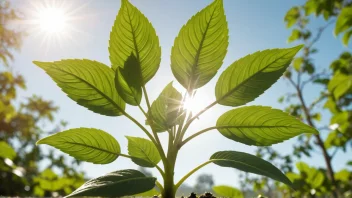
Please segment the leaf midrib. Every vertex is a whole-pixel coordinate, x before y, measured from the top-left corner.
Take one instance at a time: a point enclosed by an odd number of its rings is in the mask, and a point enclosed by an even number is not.
[[[52,68],[50,69],[55,69],[65,73],[69,75],[71,75],[86,83],[88,85],[95,90],[100,94],[106,98],[108,100],[123,114],[124,114],[124,110],[113,100],[101,91],[95,86],[89,82],[82,78],[74,74],[61,69],[54,63],[55,67],[56,68]]]
[[[146,156],[150,163],[154,165],[155,167],[156,164],[151,160],[146,152],[139,146],[136,147],[140,149],[138,150],[142,150],[140,151]],[[132,140],[135,144],[140,145],[138,143]],[[136,156],[136,159],[140,159],[142,158],[137,158]]]
[[[245,125],[243,126],[226,125],[222,126],[216,126],[215,125],[216,129],[229,128],[291,128],[300,129],[300,127],[288,126],[281,125],[273,126],[249,126]]]
[[[77,145],[86,147],[94,149],[105,152],[111,154],[119,156],[120,154],[121,153],[117,153],[107,150],[97,147],[96,147],[89,145],[77,142],[65,141],[56,141],[59,142],[69,144]]]
[[[258,71],[253,75],[249,77],[245,80],[239,84],[227,93],[221,97],[221,98],[217,100],[217,104],[218,103],[226,98],[239,89],[242,85],[246,83],[251,79],[256,76],[262,74],[261,72],[263,71],[273,64],[281,58],[288,54],[289,53],[291,52],[288,52],[284,54],[276,59],[276,60],[269,64],[265,67]],[[277,69],[276,71],[278,71]]]
[[[214,9],[207,24],[206,28],[203,35],[202,36],[201,43],[200,41],[199,47],[196,53],[195,60],[195,61],[191,68],[192,68],[190,76],[191,81],[189,83],[188,87],[192,89],[193,88],[189,86],[192,86],[194,77],[195,70],[197,66],[199,61],[199,57],[202,49],[203,48],[203,44],[205,40],[207,33],[209,29],[210,23],[212,22],[214,13],[215,13],[216,8],[214,8]]]

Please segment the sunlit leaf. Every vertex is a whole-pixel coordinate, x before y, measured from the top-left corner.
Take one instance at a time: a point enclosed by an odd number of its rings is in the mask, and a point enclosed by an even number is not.
[[[274,109],[270,107],[258,106],[250,106],[233,109],[221,115],[217,121],[216,126],[220,133],[229,139],[249,145],[263,146],[267,146],[278,143],[301,134],[304,133],[318,133],[315,129],[303,123],[296,118],[280,110]]]
[[[289,44],[290,43],[300,38],[301,36],[301,32],[299,30],[295,29],[293,30],[292,31],[292,32],[289,38],[288,39]]]
[[[49,136],[38,141],[37,144],[46,144],[54,147],[76,158],[77,159],[98,164],[107,164],[115,161],[120,153],[120,146],[113,136],[101,130],[90,128],[76,128],[57,133],[53,135]]]
[[[292,183],[282,172],[270,163],[260,158],[250,154],[241,152],[231,151],[221,151],[217,152],[211,156],[210,160],[217,165],[224,167],[228,167],[237,169],[243,171],[260,175],[268,177],[281,182],[287,185],[292,187]]]
[[[129,56],[133,53],[137,59],[141,67],[142,79],[143,84],[146,84],[156,73],[159,67],[161,58],[161,49],[159,45],[159,40],[152,25],[144,15],[134,6],[127,0],[122,0],[121,7],[114,23],[110,36],[109,46],[110,58],[114,71],[119,67],[124,67],[125,63]]]
[[[352,7],[349,7],[347,6],[343,8],[338,17],[336,22],[335,29],[335,35],[337,35],[349,29],[352,25]]]
[[[215,92],[216,98],[219,104],[230,106],[237,106],[245,104],[255,99],[279,79],[289,65],[296,54],[302,47],[302,45],[296,47],[284,49],[275,49],[260,51],[250,55],[248,55],[236,61],[225,70],[220,76],[216,85]]]
[[[298,19],[300,15],[300,12],[298,7],[292,7],[286,14],[284,19],[287,25],[287,28],[289,28],[293,26],[296,22]]]
[[[125,108],[125,103],[117,93],[114,87],[114,73],[110,68],[103,64],[98,62],[85,59],[82,60],[74,59],[64,60],[52,62],[42,62],[34,61],[35,64],[45,70],[46,72],[69,97],[80,105],[81,105],[96,113],[109,116],[117,116],[121,115]]]
[[[156,180],[156,178],[152,177],[147,177],[142,173],[136,170],[129,169],[125,170],[112,172],[100,177],[90,180],[66,197],[82,197],[86,196],[93,197],[119,197],[133,195],[145,192],[154,188]]]
[[[334,94],[335,99],[339,99],[342,96],[348,91],[351,90],[352,86],[352,75],[348,75],[338,72],[337,71],[330,81],[328,85],[328,90]]]
[[[174,75],[180,84],[189,91],[201,87],[210,81],[215,75],[222,64],[227,51],[228,41],[228,31],[226,17],[224,12],[222,0],[215,0],[214,2],[196,14],[183,26],[175,40],[171,55],[171,68]]]
[[[147,167],[154,167],[158,164],[161,159],[161,158],[157,149],[155,145],[149,140],[143,138],[127,136],[126,137],[128,140],[128,153],[130,156],[138,158],[139,159],[132,159],[133,162],[140,166]]]
[[[164,89],[156,100],[152,103],[151,108],[149,113],[151,116],[153,120],[152,124],[151,124],[155,131],[159,132],[163,132],[169,129],[173,126],[177,124],[178,124],[179,118],[181,116],[181,112],[178,111],[181,107],[182,99],[182,95],[172,86],[172,82],[171,81]],[[148,124],[150,124],[149,122],[148,120]]]

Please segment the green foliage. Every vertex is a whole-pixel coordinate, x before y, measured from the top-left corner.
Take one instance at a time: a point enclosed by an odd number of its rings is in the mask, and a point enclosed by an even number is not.
[[[308,134],[298,137],[294,143],[292,152],[285,155],[273,150],[259,148],[257,152],[258,156],[268,159],[285,171],[287,176],[293,183],[294,191],[283,185],[271,182],[265,177],[252,177],[245,175],[242,182],[247,189],[251,184],[255,191],[259,191],[269,197],[331,197],[335,198],[352,196],[350,169],[335,170],[335,154],[342,152],[349,152],[352,138],[352,114],[351,110],[352,98],[352,66],[352,55],[348,52],[344,52],[329,66],[329,62],[317,65],[315,60],[318,49],[316,44],[320,43],[329,25],[335,25],[335,35],[344,34],[342,38],[343,44],[347,45],[352,34],[351,11],[352,2],[345,0],[306,0],[303,5],[295,6],[288,10],[284,19],[288,28],[292,28],[292,32],[288,39],[289,43],[295,41],[304,44],[303,52],[293,62],[292,66],[285,76],[294,89],[279,99],[283,104],[287,104],[286,111],[314,128],[318,128],[327,135],[313,134]],[[319,157],[324,158],[324,163],[318,168],[312,167],[303,162],[297,163],[298,173],[293,170],[293,161],[300,160],[303,155],[308,158]],[[326,23],[318,28],[314,27],[309,23],[315,20],[312,15],[325,18]],[[330,118],[330,122],[326,122],[326,118]],[[323,112],[321,107],[326,108]],[[311,88],[306,91],[306,87]]]
[[[16,157],[16,153],[14,149],[4,141],[0,141],[0,158],[6,159],[7,158],[11,160],[12,160]]]
[[[266,176],[286,184],[287,185],[292,187],[292,183],[282,172],[270,163],[256,156],[241,152],[231,151],[221,151],[213,154],[210,158],[212,162],[219,166],[225,167],[229,167],[256,174]]]
[[[127,136],[126,137],[128,140],[128,154],[133,157],[136,157],[131,160],[138,165],[144,167],[154,167],[160,162],[161,158],[155,145],[149,140],[143,138]],[[137,158],[139,159],[134,159]]]
[[[305,125],[298,120],[278,110],[274,110],[269,107],[252,106],[231,110],[219,118],[216,127],[211,127],[194,134],[188,138],[183,138],[189,126],[206,111],[218,104],[229,106],[240,106],[252,101],[260,95],[279,79],[303,45],[285,49],[271,49],[257,52],[236,61],[222,73],[215,87],[216,100],[194,116],[191,112],[183,107],[185,101],[195,96],[196,90],[210,81],[221,66],[227,50],[228,42],[228,29],[222,0],[216,0],[191,18],[180,30],[171,52],[171,69],[176,79],[184,88],[184,96],[169,83],[155,100],[150,104],[145,84],[155,75],[159,67],[161,50],[154,28],[145,16],[127,0],[123,0],[110,35],[109,47],[111,68],[99,62],[87,60],[65,60],[48,63],[35,61],[34,63],[46,71],[63,91],[72,99],[81,105],[96,113],[109,116],[123,115],[134,123],[148,136],[149,140],[141,138],[128,136],[128,155],[121,153],[119,144],[112,136],[100,130],[83,128],[73,129],[58,133],[38,141],[38,144],[48,144],[78,159],[90,162],[103,164],[112,162],[119,156],[129,158],[136,164],[145,167],[155,167],[163,177],[164,185],[138,171],[128,170],[117,171],[88,181],[68,196],[122,196],[139,194],[153,189],[156,184],[163,197],[174,198],[177,190],[190,175],[207,164],[214,163],[220,166],[236,168],[243,171],[266,176],[283,183],[292,186],[291,182],[280,170],[270,163],[256,156],[236,151],[224,151],[215,153],[210,159],[197,167],[183,177],[175,185],[174,178],[175,165],[178,153],[183,145],[200,134],[215,128],[228,138],[247,144],[260,146],[274,144],[304,133],[318,133],[314,129]],[[125,110],[125,103],[139,107],[150,129],[146,128]],[[158,132],[165,132],[169,135],[168,148],[166,153],[160,141]],[[140,104],[143,96],[148,110]],[[158,166],[159,162],[163,162],[163,169]]]
[[[131,105],[136,105],[136,106],[140,104],[142,97],[142,92],[141,69],[138,61],[134,55],[132,54],[126,61],[124,67],[118,67],[116,70],[115,80],[115,84],[116,90],[125,102]]]
[[[352,22],[352,7],[346,7],[342,9],[341,12],[338,17],[337,20],[335,27],[335,32],[334,30],[335,35],[339,35],[341,33],[345,32],[344,39],[343,37],[343,42],[346,46],[348,43],[349,39],[351,35],[352,29],[351,30]]]
[[[214,2],[196,14],[183,26],[175,40],[171,53],[171,68],[175,77],[182,86],[189,91],[203,86],[213,78],[221,66],[227,51],[228,41],[228,31],[226,17],[224,12],[222,0],[215,0]]]
[[[297,119],[279,110],[261,106],[251,106],[247,107],[243,107],[228,111],[219,117],[216,126],[220,133],[229,139],[249,145],[264,146],[268,146],[275,144],[304,133],[319,133],[314,129],[304,124]]]
[[[236,61],[225,70],[220,76],[216,85],[215,92],[218,103],[227,106],[236,106],[243,105],[253,100],[263,93],[267,89],[280,78],[296,54],[303,46],[297,46],[297,47],[285,49],[274,49],[261,51],[247,56]]]
[[[110,58],[113,70],[117,70],[118,67],[125,67],[126,61],[132,54],[136,57],[141,69],[142,81],[143,85],[147,83],[155,74],[159,67],[161,56],[161,49],[159,45],[159,40],[153,27],[146,17],[135,7],[127,0],[122,0],[121,7],[117,16],[113,27],[110,36],[109,46]]]
[[[112,116],[117,116],[121,115],[125,108],[125,103],[114,89],[114,73],[110,68],[103,64],[98,62],[85,59],[81,60],[76,59],[74,60],[65,60],[53,62],[42,62],[34,61],[35,64],[47,72],[62,90],[73,100],[92,111],[103,115]]]
[[[100,177],[90,180],[70,194],[70,195],[66,197],[77,197],[77,196],[81,197],[85,196],[106,197],[117,197],[124,196],[133,195],[147,191],[152,189],[155,185],[156,178],[152,177],[147,177],[142,173],[136,170],[128,169],[124,170],[112,172]]]
[[[183,114],[181,110],[182,100],[182,96],[180,92],[179,92],[173,87],[171,81],[164,89],[156,100],[152,104],[149,112],[148,112],[151,117],[151,121],[153,128],[156,132],[163,132],[168,130],[172,127],[180,123]],[[150,120],[147,120],[148,125]]]
[[[217,195],[230,198],[242,198],[244,197],[242,192],[239,190],[233,187],[224,185],[218,185],[220,186],[215,186],[214,185],[213,190]]]
[[[98,164],[106,164],[115,161],[120,153],[120,147],[119,143],[115,140],[113,136],[101,130],[90,128],[77,128],[61,132],[55,134],[42,139],[37,142],[37,144],[46,144],[54,147],[76,158],[77,159]]]

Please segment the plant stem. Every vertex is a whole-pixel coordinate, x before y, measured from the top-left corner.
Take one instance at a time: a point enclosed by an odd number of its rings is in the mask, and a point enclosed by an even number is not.
[[[181,179],[175,186],[174,189],[175,187],[175,192],[183,182],[194,173],[203,167],[212,162],[212,160],[210,160],[198,166],[188,173],[183,177]]]
[[[164,189],[160,182],[156,181],[156,186],[160,189],[161,193],[162,194],[164,190]]]
[[[167,159],[165,153],[163,149],[159,138],[157,132],[156,133],[151,124],[150,126],[152,130],[153,136],[154,134],[155,141],[154,143],[158,150],[160,155],[161,155],[162,160],[165,167],[165,163],[167,163]],[[148,109],[148,111],[149,113],[151,108],[148,96],[145,85],[142,86],[143,93],[145,97],[146,102]],[[151,115],[149,115],[146,113],[145,112],[146,119],[149,120],[153,120]]]
[[[156,143],[154,137],[152,136],[146,128],[135,119],[127,113],[128,112],[123,111],[123,115],[124,115],[133,122],[140,128],[141,128],[150,139],[155,145]]]

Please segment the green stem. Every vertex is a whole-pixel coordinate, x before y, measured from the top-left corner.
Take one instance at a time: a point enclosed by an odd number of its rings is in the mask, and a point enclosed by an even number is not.
[[[210,161],[205,162],[202,164],[198,166],[191,171],[183,177],[181,179],[175,186],[174,188],[175,192],[183,182],[194,173],[203,167],[210,163],[212,163],[212,160],[208,160]]]
[[[147,119],[148,117],[148,115],[147,114],[141,106],[139,103],[138,106],[141,111],[145,116]]]
[[[210,127],[202,130],[195,133],[189,137],[187,138],[179,144],[179,148],[180,148],[186,144],[188,142],[199,135],[200,135],[208,131],[210,131],[218,128],[220,127],[213,126],[215,127]]]
[[[140,161],[140,158],[135,157],[125,154],[120,153],[119,155],[118,153],[119,156],[131,159],[139,159]],[[165,173],[163,171],[158,165],[154,164],[156,168],[162,176],[164,179],[165,177]]]
[[[156,144],[156,142],[154,138],[144,126],[142,125],[135,119],[126,112],[124,111],[122,112],[123,114],[124,115],[133,122],[140,128],[141,128],[153,143]]]
[[[150,126],[155,139],[155,145],[157,148],[161,156],[164,165],[164,167],[166,162],[167,164],[167,159],[164,151],[162,147],[161,142],[158,136],[157,131],[156,133],[151,124]],[[143,93],[145,97],[146,102],[148,109],[149,113],[151,108],[148,96],[145,86],[144,84],[142,87]],[[152,120],[152,116],[145,113],[147,120]]]

